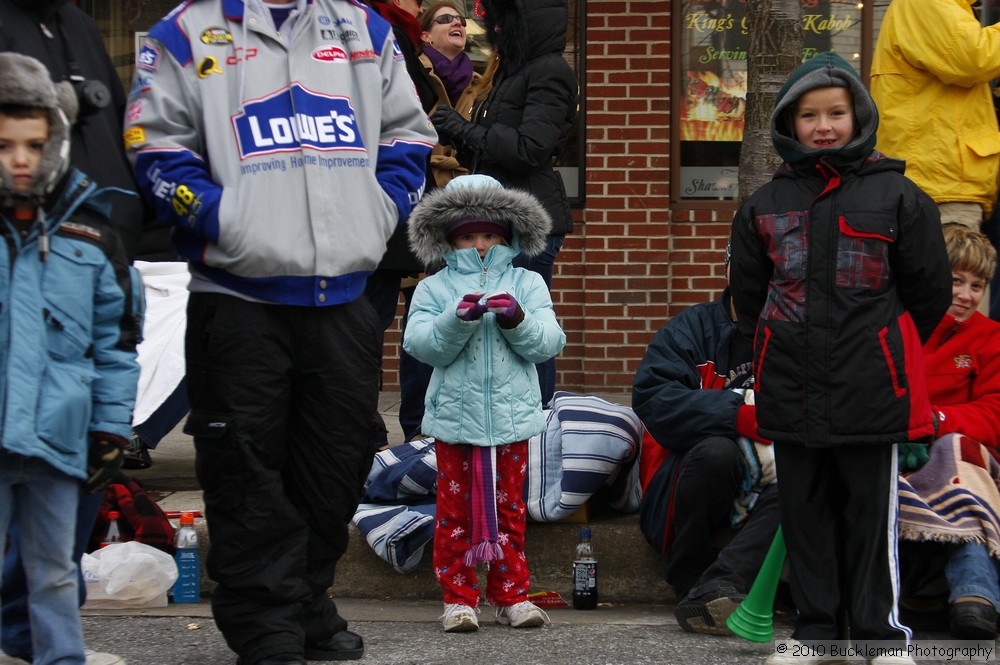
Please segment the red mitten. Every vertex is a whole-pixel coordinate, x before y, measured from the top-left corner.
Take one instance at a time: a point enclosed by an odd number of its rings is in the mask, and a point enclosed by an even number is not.
[[[755,441],[769,445],[773,442],[763,438],[758,434],[758,426],[756,416],[756,409],[755,405],[743,404],[738,410],[736,420],[736,430],[738,435],[743,436]]]

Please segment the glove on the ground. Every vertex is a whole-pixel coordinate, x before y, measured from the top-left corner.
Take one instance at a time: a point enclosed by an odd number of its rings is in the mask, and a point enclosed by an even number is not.
[[[496,315],[497,320],[500,327],[506,329],[514,328],[522,322],[524,318],[524,311],[513,295],[505,293],[498,293],[488,297],[486,303],[488,310]]]
[[[479,293],[472,293],[466,294],[458,304],[456,311],[456,316],[460,319],[467,322],[480,319],[483,314],[487,311],[487,305],[479,302],[484,293]]]
[[[102,432],[90,432],[87,465],[87,478],[82,487],[82,491],[87,494],[102,490],[118,475],[124,459],[123,451],[128,445],[128,441],[119,436]]]

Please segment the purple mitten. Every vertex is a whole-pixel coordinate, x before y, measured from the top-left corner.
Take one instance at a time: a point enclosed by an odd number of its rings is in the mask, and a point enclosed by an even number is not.
[[[496,315],[498,323],[501,328],[508,329],[513,328],[520,324],[524,317],[524,311],[513,295],[505,293],[498,293],[487,297],[486,306],[488,310]]]
[[[487,310],[487,306],[478,302],[484,294],[481,292],[466,294],[458,304],[456,312],[456,316],[460,319],[467,322],[479,319]]]

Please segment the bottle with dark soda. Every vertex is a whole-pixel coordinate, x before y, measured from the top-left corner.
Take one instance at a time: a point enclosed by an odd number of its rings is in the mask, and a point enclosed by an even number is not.
[[[572,604],[574,609],[581,610],[591,610],[596,608],[598,603],[597,576],[597,562],[591,542],[591,530],[585,527],[580,530],[580,541],[576,546],[573,564],[573,585]]]

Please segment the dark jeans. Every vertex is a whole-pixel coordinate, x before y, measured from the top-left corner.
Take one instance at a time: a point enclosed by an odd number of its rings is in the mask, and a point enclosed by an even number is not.
[[[565,236],[548,236],[545,248],[541,254],[530,258],[520,254],[513,261],[514,266],[528,269],[541,275],[551,294],[555,260],[565,240]],[[554,394],[556,382],[556,359],[554,357],[536,365],[541,393],[542,405],[548,407]]]
[[[12,520],[7,536],[8,548],[3,561],[2,584],[0,591],[1,606],[0,611],[0,624],[2,628],[0,635],[0,650],[7,654],[24,658],[32,655],[31,633],[28,606],[28,596],[27,581],[20,556],[18,524]],[[88,543],[103,497],[102,491],[81,496],[77,509],[76,528],[73,555],[79,569],[79,563]],[[81,606],[86,601],[86,587],[81,573],[78,579]]]
[[[667,554],[666,579],[681,598],[688,595],[693,597],[709,591],[723,590],[727,593],[746,593],[752,584],[766,555],[778,526],[779,514],[776,485],[769,487],[760,496],[748,519],[721,551],[716,548],[714,541],[719,531],[730,527],[734,500],[739,494],[744,465],[743,457],[734,441],[724,437],[709,437],[686,452],[681,460],[674,502],[673,537]]]

